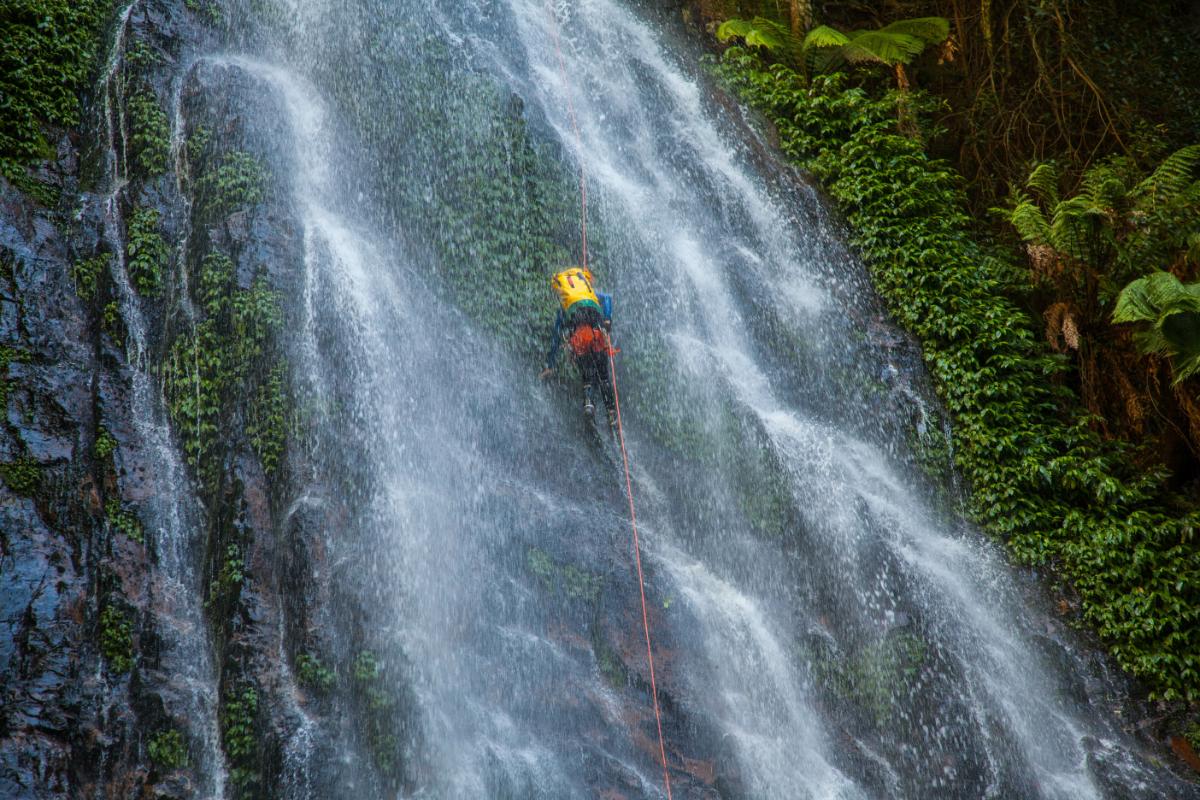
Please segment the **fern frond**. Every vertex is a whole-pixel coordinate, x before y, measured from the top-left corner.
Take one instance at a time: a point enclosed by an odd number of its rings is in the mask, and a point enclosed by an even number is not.
[[[1086,196],[1097,210],[1102,210],[1106,212],[1115,212],[1122,206],[1128,194],[1128,188],[1120,173],[1109,165],[1102,164],[1089,169],[1084,176],[1081,189],[1081,194]]]
[[[1094,225],[1104,214],[1103,210],[1095,207],[1087,195],[1079,195],[1060,202],[1055,206],[1050,224],[1048,241],[1054,248],[1080,261],[1088,262],[1090,255],[1088,241]]]
[[[802,45],[803,49],[841,47],[849,43],[850,39],[843,33],[829,26],[821,25],[812,28],[804,38]]]
[[[751,20],[737,19],[727,20],[717,28],[717,36],[722,42],[734,37],[741,37],[747,45],[761,47],[771,52],[797,58],[801,51],[801,41],[785,26],[775,21],[761,17],[756,17]]]
[[[920,39],[927,44],[939,44],[945,41],[950,36],[950,24],[948,19],[941,17],[923,17],[894,22],[881,29],[881,33],[906,35]]]
[[[1171,155],[1148,177],[1137,185],[1133,191],[1136,195],[1149,194],[1161,195],[1164,199],[1170,199],[1182,194],[1197,181],[1196,168],[1200,161],[1200,145],[1191,145],[1182,148]]]
[[[725,21],[717,28],[716,35],[718,39],[723,42],[735,37],[744,38],[753,27],[751,21],[737,18],[733,18]]]
[[[1200,310],[1200,294],[1196,294],[1196,287],[1185,287],[1172,272],[1156,271],[1127,285],[1120,293],[1112,317],[1113,323],[1157,322],[1167,310]]]
[[[1018,192],[1014,207],[1006,212],[1010,222],[1024,241],[1040,244],[1048,243],[1050,239],[1050,225],[1043,212],[1028,196]]]
[[[925,49],[925,41],[917,37],[898,33],[886,33],[882,31],[862,31],[849,34],[850,43],[843,48],[846,59],[852,63],[869,62],[880,62],[890,66],[900,63],[908,64]]]
[[[1054,205],[1059,201],[1059,190],[1060,172],[1057,165],[1051,161],[1039,163],[1031,173],[1027,181],[1027,188],[1036,192],[1047,204]]]

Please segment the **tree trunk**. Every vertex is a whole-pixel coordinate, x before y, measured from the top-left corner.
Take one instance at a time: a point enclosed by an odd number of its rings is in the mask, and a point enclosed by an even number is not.
[[[811,0],[789,0],[790,6],[790,25],[792,34],[798,37],[802,36],[811,26]]]

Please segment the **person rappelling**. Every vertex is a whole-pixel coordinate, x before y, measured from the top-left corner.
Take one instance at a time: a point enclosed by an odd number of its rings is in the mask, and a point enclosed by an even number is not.
[[[598,388],[606,410],[610,427],[615,425],[615,410],[609,360],[613,301],[610,295],[594,290],[592,273],[585,268],[571,267],[554,275],[550,282],[560,306],[555,318],[551,346],[540,378],[545,379],[554,373],[560,349],[564,343],[568,345],[572,359],[580,372],[583,388],[585,414],[591,415],[595,408],[592,397],[593,387]]]

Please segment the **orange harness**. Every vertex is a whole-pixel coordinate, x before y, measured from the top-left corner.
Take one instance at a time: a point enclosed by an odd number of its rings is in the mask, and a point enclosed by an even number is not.
[[[577,326],[569,339],[569,345],[574,356],[579,358],[591,353],[605,354],[608,350],[608,342],[606,334],[598,327],[582,324]]]

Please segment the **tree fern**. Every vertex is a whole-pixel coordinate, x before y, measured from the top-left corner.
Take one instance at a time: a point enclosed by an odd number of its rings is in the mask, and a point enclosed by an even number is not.
[[[1036,244],[1045,244],[1050,242],[1050,224],[1041,208],[1024,193],[1018,193],[1013,207],[1005,212],[1010,222],[1024,241]]]
[[[727,41],[732,38],[742,38],[748,46],[761,47],[771,52],[793,59],[800,57],[803,43],[785,26],[772,20],[761,17],[756,17],[750,20],[738,19],[728,19],[718,27],[716,35],[720,41]]]
[[[1055,204],[1059,201],[1059,183],[1061,179],[1060,171],[1054,162],[1049,161],[1038,164],[1030,175],[1026,183],[1028,189],[1035,191],[1046,203]]]
[[[941,17],[923,17],[896,21],[880,29],[880,33],[893,34],[899,34],[917,38],[928,44],[940,44],[949,38],[950,32],[950,24],[948,19]]]
[[[1170,356],[1173,370],[1173,382],[1177,384],[1200,371],[1200,283],[1183,285],[1172,273],[1159,271],[1131,283],[1122,290],[1112,317],[1114,323],[1142,323],[1145,327],[1134,334],[1134,341],[1143,353]]]
[[[1194,189],[1197,183],[1196,168],[1200,160],[1200,145],[1191,145],[1180,149],[1170,156],[1147,178],[1138,184],[1132,192],[1136,195],[1156,195],[1163,199],[1170,199],[1183,194],[1190,189]]]
[[[824,25],[813,28],[801,43],[800,52],[819,70],[829,70],[848,62],[852,64],[876,63],[888,66],[911,63],[914,58],[922,53],[927,45],[944,42],[949,34],[949,22],[943,18],[929,17],[897,21],[881,29],[856,31],[845,33]]]

